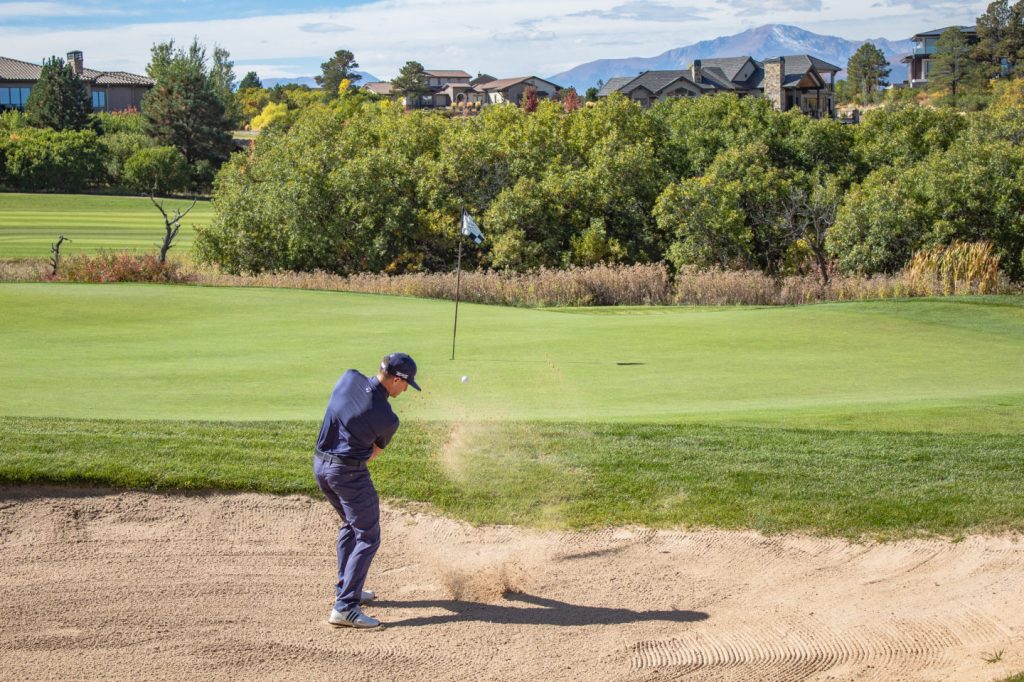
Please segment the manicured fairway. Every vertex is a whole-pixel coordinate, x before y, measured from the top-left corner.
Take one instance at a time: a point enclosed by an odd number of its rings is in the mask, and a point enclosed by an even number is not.
[[[774,308],[691,309],[659,308],[552,311],[466,305],[461,308],[457,360],[451,361],[452,304],[444,301],[311,291],[122,285],[9,284],[1,286],[0,411],[1,415],[232,420],[305,419],[316,417],[336,375],[349,366],[371,372],[382,353],[402,348],[418,359],[426,392],[403,398],[403,413],[414,419],[496,419],[576,421],[689,421],[1024,433],[1024,307],[1015,299],[916,300]]]
[[[424,393],[407,392],[395,403],[405,426],[374,474],[386,497],[424,502],[471,521],[574,526],[613,523],[717,525],[775,531],[797,529],[849,535],[1024,529],[1024,302],[1017,298],[942,299],[835,304],[787,308],[530,310],[470,305],[461,307],[457,360],[451,361],[452,304],[439,301],[313,291],[120,285],[0,284],[0,481],[84,481],[126,487],[242,489],[315,493],[309,471],[310,451],[328,393],[339,373],[350,366],[371,373],[383,352],[402,349],[418,358]]]
[[[49,257],[51,245],[61,233],[73,241],[62,245],[62,253],[93,252],[103,249],[145,251],[157,250],[164,233],[163,218],[148,198],[111,196],[44,194],[16,194],[0,193],[0,258]],[[210,201],[200,201],[185,218],[171,254],[175,255],[187,252],[193,240],[195,225],[209,224],[212,216]],[[160,200],[170,214],[175,207],[184,211],[192,202],[179,199]]]

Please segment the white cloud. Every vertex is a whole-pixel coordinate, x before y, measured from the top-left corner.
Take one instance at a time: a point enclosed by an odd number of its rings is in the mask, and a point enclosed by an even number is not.
[[[97,8],[74,4],[68,4],[56,2],[13,2],[11,3],[0,3],[0,19],[65,17],[72,16],[92,16],[96,15],[113,16],[128,16],[125,12],[118,10]]]
[[[740,14],[751,15],[763,15],[780,12],[814,12],[822,10],[822,0],[719,0],[722,4],[738,10]]]
[[[315,75],[308,73],[302,66],[295,64],[280,64],[249,62],[236,62],[234,68],[236,75],[239,79],[247,73],[253,71],[257,73],[258,77],[262,80],[270,78],[294,78]]]
[[[639,21],[670,22],[684,22],[704,20],[705,16],[700,8],[689,6],[683,6],[648,0],[629,0],[623,4],[618,5],[606,10],[585,10],[572,16],[594,16],[607,19],[627,19]]]
[[[321,22],[319,23],[310,23],[299,26],[299,30],[311,33],[330,33],[354,31],[355,28],[332,22]]]
[[[506,42],[547,41],[556,39],[557,35],[551,31],[546,31],[538,29],[535,21],[527,21],[518,22],[520,29],[512,31],[495,33],[491,35],[491,39],[501,42]]]

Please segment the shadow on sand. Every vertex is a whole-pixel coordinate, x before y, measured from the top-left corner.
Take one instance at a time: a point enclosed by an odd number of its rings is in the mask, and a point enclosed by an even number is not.
[[[494,604],[456,600],[374,601],[373,606],[385,608],[437,608],[447,610],[448,614],[416,617],[400,620],[390,620],[385,623],[389,627],[420,626],[463,621],[526,625],[581,626],[596,624],[625,624],[648,621],[693,622],[705,620],[710,616],[705,612],[680,610],[642,611],[620,608],[582,606],[521,593],[504,594],[504,603]]]

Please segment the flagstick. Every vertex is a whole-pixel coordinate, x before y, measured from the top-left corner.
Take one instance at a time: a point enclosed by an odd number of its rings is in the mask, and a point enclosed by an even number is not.
[[[462,227],[460,222],[458,230],[458,240],[459,244],[457,266],[457,284],[455,304],[455,316],[453,330],[452,354],[451,359],[453,362],[455,358],[455,352],[458,312],[458,308],[460,296],[461,264],[462,242]]]

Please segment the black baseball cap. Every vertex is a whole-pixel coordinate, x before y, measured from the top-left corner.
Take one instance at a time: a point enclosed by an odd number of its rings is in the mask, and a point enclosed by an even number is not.
[[[381,365],[381,370],[388,374],[401,378],[408,382],[415,390],[420,391],[420,387],[415,381],[415,377],[417,370],[416,362],[408,354],[402,353],[391,353],[383,358]]]

